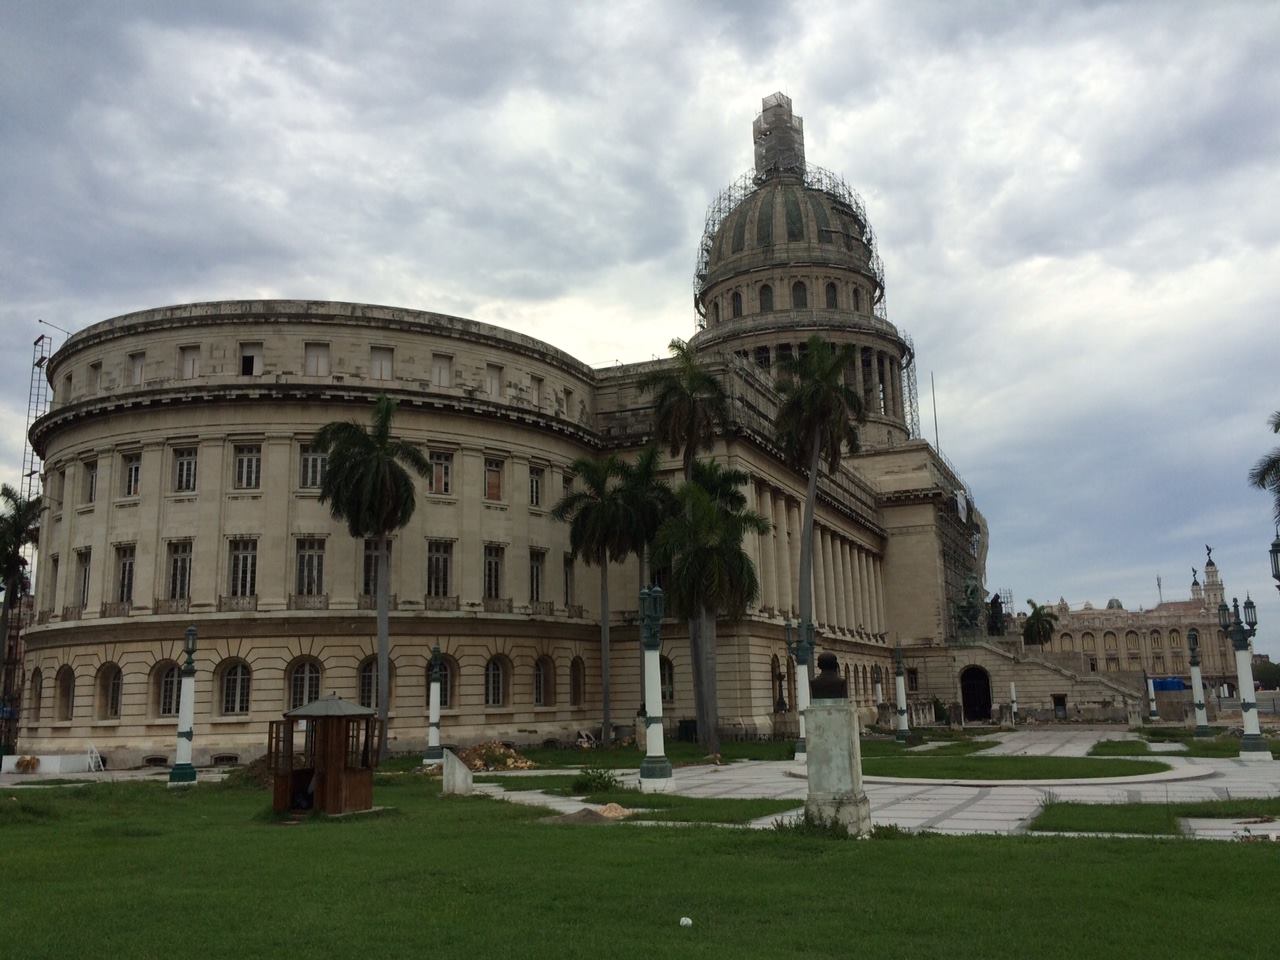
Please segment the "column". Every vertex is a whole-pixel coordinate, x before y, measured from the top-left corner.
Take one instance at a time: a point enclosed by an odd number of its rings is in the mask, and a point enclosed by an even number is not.
[[[791,579],[792,606],[798,611],[800,594],[799,582],[801,536],[800,511],[798,501],[788,500],[787,507]]]
[[[779,614],[785,618],[790,616],[794,603],[794,595],[792,591],[793,574],[790,559],[789,529],[786,496],[780,493],[773,501],[775,532],[775,582]]]
[[[833,576],[834,587],[833,594],[836,611],[837,624],[842,632],[847,632],[848,628],[847,610],[846,606],[848,597],[844,579],[845,569],[842,545],[842,538],[837,534],[833,534],[831,541]]]
[[[861,348],[855,346],[855,355],[856,359],[852,365],[852,369],[846,371],[846,385],[852,388],[856,394],[860,399],[865,397],[861,365]]]
[[[755,606],[756,609],[764,605],[764,596],[761,569],[762,535],[754,532],[748,532],[743,540],[743,547],[756,572],[760,588]],[[750,478],[743,491],[748,511],[759,512],[758,496],[755,481]]]
[[[772,528],[770,532],[762,535],[759,553],[760,566],[759,575],[761,587],[761,602],[764,607],[777,612],[779,608],[778,590],[776,580],[776,537],[778,533],[774,510],[774,505],[771,488],[765,486],[758,490],[758,508],[762,516],[769,520]]]
[[[873,349],[871,355],[870,371],[871,375],[870,392],[870,412],[877,414],[881,413],[880,397],[881,379],[879,363],[881,353]]]
[[[876,632],[882,634],[887,632],[883,593],[882,565],[879,557],[871,556],[871,570],[873,583],[872,596],[875,611],[874,618],[876,622]]]
[[[835,588],[836,583],[833,550],[833,539],[831,531],[824,528],[822,542],[823,575],[822,580],[826,600],[825,605],[825,620],[829,630],[835,631],[839,625],[839,601]]]
[[[852,546],[846,539],[841,542],[844,575],[843,586],[845,598],[845,608],[847,625],[850,633],[856,631],[858,622],[856,612],[856,597],[854,585],[853,554]]]
[[[812,557],[812,570],[814,609],[813,618],[814,622],[826,626],[828,622],[827,594],[825,576],[826,566],[823,545],[826,539],[825,531],[815,521],[811,543]]]
[[[1251,653],[1248,647],[1247,639],[1239,642],[1232,638],[1235,648],[1235,656],[1244,734],[1241,745],[1241,757],[1245,758],[1246,753],[1260,753],[1264,759],[1269,753],[1268,742],[1261,737],[1251,661]],[[1242,630],[1237,615],[1235,630]]]

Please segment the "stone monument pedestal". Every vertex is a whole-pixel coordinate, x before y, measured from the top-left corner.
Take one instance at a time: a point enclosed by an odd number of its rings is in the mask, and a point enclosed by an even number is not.
[[[808,794],[805,807],[807,817],[825,823],[839,823],[851,837],[868,834],[872,828],[869,801],[863,789],[861,766],[860,733],[857,712],[852,702],[846,699],[813,699],[806,712]]]

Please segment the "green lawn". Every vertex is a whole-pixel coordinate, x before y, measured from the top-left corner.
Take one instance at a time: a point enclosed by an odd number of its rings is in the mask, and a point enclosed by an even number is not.
[[[638,768],[644,755],[634,746],[581,750],[537,747],[520,748],[520,753],[541,767]],[[724,761],[747,760],[790,760],[794,754],[794,742],[790,740],[760,741],[724,741],[721,746],[721,757]],[[667,740],[665,744],[666,754],[674,765],[688,765],[708,762],[705,749],[698,744]]]
[[[1280,798],[1271,798],[1162,804],[1146,803],[1120,804],[1090,804],[1055,801],[1047,804],[1028,829],[1034,831],[1089,832],[1106,832],[1163,835],[1179,834],[1178,819],[1185,817],[1224,818],[1230,819],[1280,815]]]
[[[1157,897],[1134,897],[1159,877],[1213,877],[1214,952],[1237,959],[1271,956],[1271,920],[1258,906],[1259,891],[1280,887],[1280,860],[1268,845],[1018,837],[919,837],[851,842],[780,832],[626,826],[580,827],[539,824],[546,811],[480,798],[440,798],[422,778],[404,777],[376,791],[377,803],[396,808],[390,815],[280,826],[267,813],[267,793],[242,787],[170,791],[153,784],[106,784],[80,789],[0,792],[0,856],[5,868],[4,955],[33,960],[70,957],[167,958],[175,955],[252,960],[321,954],[327,958],[433,957],[600,958],[747,958],[868,956],[974,958],[1035,956],[1044,960],[1151,955],[1153,930],[1177,930],[1205,910],[1203,883],[1163,884]],[[1162,958],[1200,957],[1204,945],[1194,937],[1165,937],[1158,947]],[[693,917],[692,929],[678,927],[680,916]]]
[[[1150,760],[1017,756],[939,756],[932,752],[880,758],[864,758],[863,773],[869,776],[940,779],[993,780],[1101,778],[1150,774],[1170,769],[1169,765]]]

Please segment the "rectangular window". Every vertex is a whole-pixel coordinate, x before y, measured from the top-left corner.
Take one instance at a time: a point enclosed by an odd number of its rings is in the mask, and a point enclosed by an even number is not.
[[[325,542],[323,538],[298,538],[297,543],[297,561],[296,594],[300,596],[319,596],[324,594],[324,558]]]
[[[370,357],[370,379],[389,380],[393,378],[393,368],[394,352],[392,348],[386,347],[372,347]]]
[[[452,452],[430,451],[428,455],[429,468],[428,481],[428,493],[433,494],[448,495],[451,491],[451,473],[453,457]]]
[[[134,497],[139,495],[140,489],[140,473],[142,457],[141,453],[131,453],[122,455],[122,463],[123,483],[122,494],[126,497]]]
[[[84,473],[82,491],[82,503],[91,504],[96,501],[96,490],[98,470],[97,460],[84,462],[83,467]]]
[[[306,489],[316,489],[322,485],[327,467],[327,454],[316,451],[313,447],[304,444],[300,449],[300,464],[299,487]]]
[[[196,490],[196,476],[197,454],[196,448],[175,448],[174,453],[174,492],[190,492]]]
[[[328,376],[330,372],[330,347],[328,343],[312,343],[304,343],[304,373],[308,376]]]
[[[134,544],[116,546],[116,600],[120,603],[131,603],[132,599],[136,548]]]
[[[131,385],[138,386],[142,385],[144,380],[145,356],[145,352],[136,352],[128,355],[129,373],[129,380]]]
[[[240,343],[240,375],[245,376],[260,376],[263,371],[263,346],[261,342]]]
[[[378,579],[378,540],[374,538],[366,538],[364,544],[362,579],[362,595],[370,597],[376,596]],[[389,540],[387,546],[388,567],[390,568],[392,557],[392,541]]]
[[[566,470],[562,475],[562,492],[566,495],[572,491],[575,480],[574,474]]]
[[[179,367],[181,379],[189,379],[197,377],[200,372],[200,346],[184,346],[179,349]]]
[[[191,540],[169,542],[168,547],[167,578],[167,595],[169,600],[186,600],[190,598],[191,571],[193,549]]]
[[[502,572],[504,549],[501,545],[491,544],[486,544],[484,548],[484,599],[499,599],[502,595]]]
[[[73,390],[73,377],[71,373],[67,373],[63,379],[63,385],[61,391],[58,392],[58,398],[62,403],[70,402]]]
[[[571,388],[565,387],[564,389],[565,417],[569,419],[574,419],[574,411],[573,407],[574,401],[574,392]]]
[[[542,550],[530,550],[530,602],[541,602],[543,595],[544,574],[546,551]]]
[[[88,381],[88,389],[91,393],[99,391],[101,384],[102,363],[98,361],[90,364],[88,369],[89,373]]]
[[[503,395],[503,367],[499,365],[486,364],[486,391],[491,398],[501,398]]]
[[[436,387],[452,387],[452,373],[453,357],[448,355],[432,354],[431,380]]]
[[[1165,658],[1161,655],[1153,657],[1153,668],[1155,673],[1162,674],[1165,672]]]
[[[60,506],[64,500],[66,495],[66,468],[59,470],[56,475],[56,494],[55,498]]]
[[[485,458],[484,485],[484,499],[497,500],[502,500],[502,477],[504,461],[496,458]]]
[[[251,597],[256,595],[256,574],[257,544],[254,539],[238,539],[230,541],[229,549],[230,561],[230,595],[234,597]]]
[[[429,597],[446,597],[452,595],[450,589],[453,542],[449,541],[439,541],[433,540],[427,542],[427,575],[426,592]]]
[[[540,409],[542,405],[542,400],[544,381],[541,376],[530,375],[530,379],[529,400],[535,407]]]
[[[76,551],[76,601],[82,607],[87,606],[90,582],[91,558],[91,547]]]
[[[566,608],[574,604],[575,589],[574,588],[574,560],[571,554],[565,553],[563,559],[564,597],[564,604]]]
[[[260,488],[261,468],[261,445],[238,445],[234,447],[235,471],[235,478],[234,485],[236,489],[252,490]]]
[[[918,691],[919,687],[918,669],[911,668],[906,670],[907,690],[913,692]]]
[[[544,477],[544,469],[540,467],[530,467],[529,472],[529,504],[532,508],[541,506]]]

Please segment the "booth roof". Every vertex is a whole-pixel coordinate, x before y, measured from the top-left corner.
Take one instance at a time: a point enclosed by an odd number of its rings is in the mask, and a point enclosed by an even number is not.
[[[327,717],[365,717],[374,716],[376,712],[372,709],[343,700],[332,693],[284,714],[287,719],[301,719]]]

